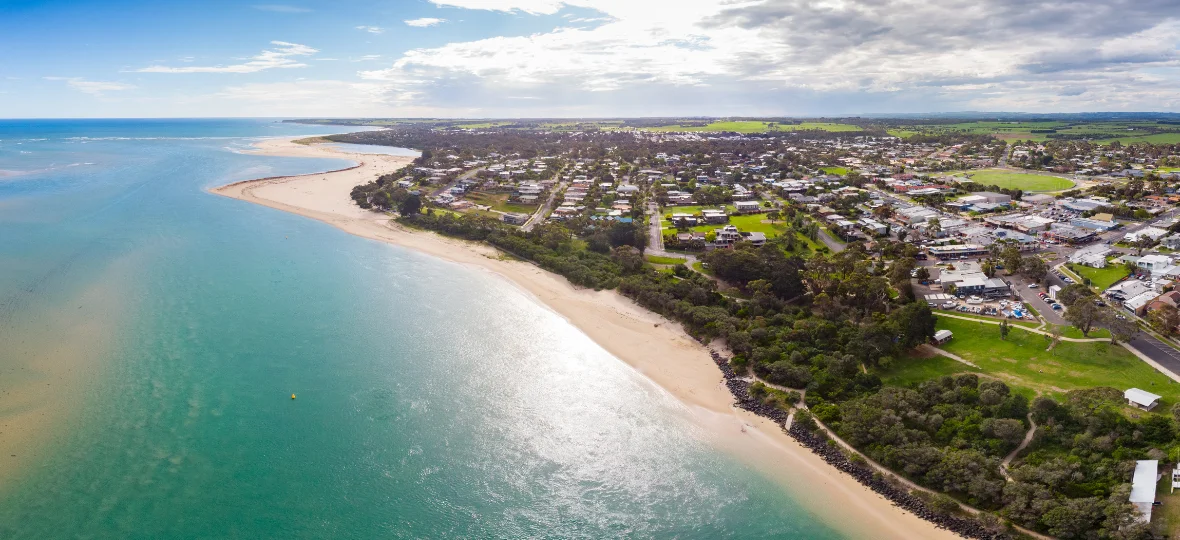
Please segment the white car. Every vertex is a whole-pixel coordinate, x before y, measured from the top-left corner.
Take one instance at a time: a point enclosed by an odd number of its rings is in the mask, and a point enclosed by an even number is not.
[[[1030,289],[1035,289],[1039,287],[1039,285],[1035,283],[1033,283],[1026,286]]]

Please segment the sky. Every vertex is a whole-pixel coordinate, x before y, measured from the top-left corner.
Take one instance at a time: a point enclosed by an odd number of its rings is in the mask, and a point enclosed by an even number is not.
[[[1104,111],[1180,111],[1180,0],[1083,0],[1044,2],[1017,0],[462,0],[202,1],[73,0],[0,0],[0,117],[466,117],[809,116],[966,111],[1077,112]]]

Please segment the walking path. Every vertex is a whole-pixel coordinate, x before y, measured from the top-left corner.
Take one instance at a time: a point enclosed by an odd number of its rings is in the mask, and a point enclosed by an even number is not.
[[[1007,455],[1002,461],[1000,465],[1000,473],[1004,476],[1007,481],[1012,482],[1014,481],[1009,474],[1008,467],[1015,457],[1030,444],[1033,439],[1038,426],[1033,419],[1031,413],[1028,413],[1027,418],[1031,426],[1019,446]]]
[[[955,315],[942,312],[935,314],[940,317],[944,317],[995,325],[1000,325],[1000,321],[994,321]],[[1112,338],[1072,338],[1061,336],[1060,341],[1085,343],[1090,342],[1111,342]],[[1033,333],[1044,335],[1052,336],[1052,334],[1035,328],[1012,324],[1012,328],[1016,328]]]
[[[929,344],[923,344],[918,347],[918,349],[927,352],[925,353],[944,356],[956,361],[977,369],[982,369],[975,364],[959,356]]]

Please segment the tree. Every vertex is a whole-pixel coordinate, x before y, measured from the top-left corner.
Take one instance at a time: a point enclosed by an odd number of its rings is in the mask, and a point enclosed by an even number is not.
[[[1092,290],[1084,285],[1078,283],[1074,283],[1066,286],[1057,293],[1057,299],[1068,308],[1084,300],[1092,303],[1093,297],[1095,296]]]
[[[1177,326],[1180,326],[1180,311],[1175,307],[1168,304],[1165,304],[1159,308],[1151,311],[1148,316],[1148,320],[1152,328],[1158,332],[1170,336],[1175,335]]]
[[[930,235],[933,238],[937,237],[942,231],[942,227],[939,219],[935,217],[931,217],[928,221],[927,231]]]
[[[1021,258],[1020,265],[1020,274],[1037,283],[1043,283],[1049,271],[1048,265],[1040,258],[1035,256]]]
[[[420,197],[417,195],[411,195],[404,199],[399,207],[399,211],[402,216],[411,216],[419,214],[422,205]]]
[[[1095,323],[1103,319],[1103,312],[1092,301],[1077,301],[1065,311],[1064,318],[1080,330],[1081,330],[1084,336],[1088,336]]]
[[[635,247],[628,245],[624,245],[614,248],[611,252],[611,259],[621,266],[625,272],[633,273],[637,272],[643,268],[645,262],[642,253]]]
[[[1000,252],[1000,258],[1006,269],[1010,274],[1019,272],[1020,270],[1022,259],[1019,247],[1013,244],[1009,244]]]
[[[1125,317],[1120,318],[1108,310],[1104,310],[1102,320],[1111,332],[1113,339],[1117,341],[1126,342],[1134,338],[1139,333],[1139,327],[1137,323]]]
[[[1011,325],[1009,324],[1007,319],[1002,319],[1000,325],[1000,332],[1001,340],[1006,340],[1006,338],[1009,334],[1011,329]]]
[[[904,229],[897,231],[897,237],[899,242],[904,242],[908,234],[908,230]]]
[[[927,281],[930,277],[930,273],[927,267],[920,267],[917,269],[917,273],[915,277],[921,281]]]

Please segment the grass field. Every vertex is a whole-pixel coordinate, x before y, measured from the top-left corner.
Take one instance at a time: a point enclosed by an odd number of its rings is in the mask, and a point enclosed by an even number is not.
[[[770,131],[823,130],[823,131],[842,132],[863,131],[860,127],[855,125],[823,122],[805,122],[798,124],[776,124],[771,122],[742,120],[743,121],[715,121],[702,126],[675,124],[655,127],[643,128],[641,129],[652,131],[702,132],[723,131],[728,131],[740,133],[763,133]]]
[[[509,194],[498,194],[482,192],[473,192],[464,196],[477,204],[490,206],[491,209],[506,212],[530,214],[538,209],[536,205],[526,205],[508,202]]]
[[[981,372],[1005,381],[1012,386],[1059,397],[1069,390],[1106,386],[1121,390],[1136,387],[1164,396],[1165,410],[1180,398],[1180,385],[1156,371],[1120,346],[1108,343],[1081,343],[1061,342],[1051,351],[1046,351],[1048,343],[1044,336],[1030,333],[1014,327],[1005,341],[1000,339],[998,326],[939,317],[936,328],[951,330],[955,337],[940,347],[979,366]],[[901,384],[949,373],[973,371],[970,367],[949,359],[906,358],[896,362],[881,374],[884,380]]]
[[[849,174],[849,169],[845,167],[831,166],[833,167],[824,167],[820,169],[827,174],[833,174],[843,176]]]
[[[734,225],[742,232],[763,232],[768,238],[772,238],[780,234],[786,229],[786,225],[782,223],[762,223],[767,219],[766,214],[748,214],[746,215],[731,215],[728,223],[724,224],[707,224],[695,226],[687,229],[694,232],[709,232],[728,225]],[[662,223],[665,229],[674,229],[666,218]]]
[[[1071,264],[1067,265],[1069,269],[1078,275],[1086,279],[1090,280],[1090,285],[1102,292],[1130,274],[1123,264],[1109,264],[1106,268],[1099,269],[1081,265]]]
[[[1075,184],[1070,180],[1062,177],[995,170],[978,170],[974,171],[963,171],[951,174],[968,177],[973,182],[985,185],[992,185],[1008,189],[1020,189],[1026,191],[1059,191],[1072,188]]]
[[[687,259],[676,257],[668,257],[648,255],[646,257],[647,261],[654,264],[675,265],[684,263]]]

